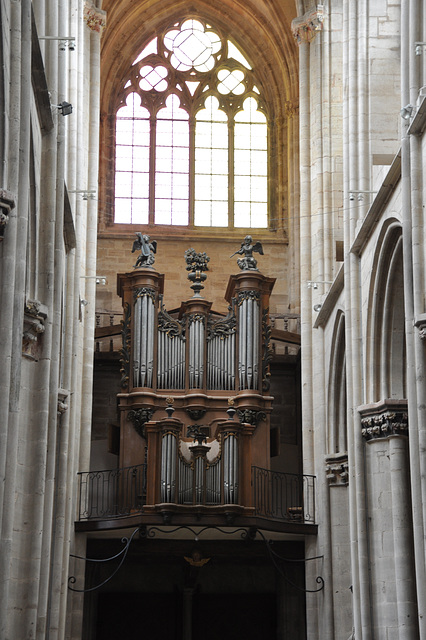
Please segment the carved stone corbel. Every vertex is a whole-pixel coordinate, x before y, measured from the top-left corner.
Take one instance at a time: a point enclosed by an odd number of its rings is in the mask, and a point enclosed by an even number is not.
[[[309,43],[314,39],[317,33],[323,29],[324,12],[323,5],[319,4],[313,9],[309,11],[302,16],[298,18],[293,19],[291,26],[292,32],[295,39],[298,44],[301,44],[302,42]]]
[[[419,332],[418,334],[419,336],[422,340],[426,338],[426,314],[422,314],[415,323],[415,327],[417,328]]]
[[[84,4],[84,20],[89,28],[94,31],[102,35],[102,32],[106,25],[106,12],[96,7],[93,3],[86,0]]]
[[[326,476],[330,486],[345,486],[349,484],[348,463],[348,456],[346,452],[342,453],[330,454],[325,457],[326,467],[325,465]]]
[[[69,391],[64,389],[59,389],[58,392],[58,402],[57,409],[59,414],[61,414],[65,413],[68,409],[68,403]]]
[[[22,351],[23,355],[31,359],[37,360],[38,344],[40,336],[44,333],[45,329],[44,323],[47,316],[47,307],[37,300],[27,300],[24,309],[24,317],[23,336]]]
[[[9,221],[9,216],[10,212],[15,206],[15,199],[12,193],[4,189],[0,189],[0,243],[3,239],[5,230],[7,225]]]

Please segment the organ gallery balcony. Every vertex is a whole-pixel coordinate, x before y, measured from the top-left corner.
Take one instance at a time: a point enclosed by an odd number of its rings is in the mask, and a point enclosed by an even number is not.
[[[147,464],[120,469],[86,472],[79,473],[79,493],[77,530],[92,531],[120,528],[137,525],[195,525],[240,526],[292,533],[312,533],[316,531],[315,520],[315,480],[313,476],[282,473],[256,467],[252,467],[248,478],[247,497],[243,498],[245,479],[241,483],[234,443],[229,443],[227,454],[215,459],[213,466],[207,463],[204,451],[199,451],[200,445],[195,445],[192,453],[194,464],[184,463],[180,457],[175,455],[175,464],[165,468],[165,461],[173,456],[174,444],[167,436],[161,458],[163,463],[159,474],[156,478],[147,473]],[[157,494],[159,502],[150,505],[149,494]]]
[[[215,312],[201,293],[206,276],[208,257],[191,249],[185,255],[193,295],[177,309],[168,312],[163,295],[164,277],[153,268],[153,256],[146,247],[132,272],[118,275],[117,291],[122,300],[121,391],[118,396],[120,442],[118,468],[111,471],[83,472],[79,474],[79,512],[76,527],[80,530],[96,530],[146,524],[259,527],[272,530],[313,533],[315,528],[314,477],[271,469],[271,446],[270,419],[274,399],[270,392],[270,362],[273,356],[269,315],[270,297],[275,280],[261,274],[248,258],[238,261],[241,272],[230,276],[225,296],[228,306],[227,315]]]

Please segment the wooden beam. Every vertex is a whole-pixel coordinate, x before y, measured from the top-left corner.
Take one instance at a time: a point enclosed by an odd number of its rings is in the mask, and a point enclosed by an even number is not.
[[[95,339],[97,339],[114,336],[116,335],[120,335],[122,331],[122,324],[112,325],[101,327],[95,327]]]
[[[271,338],[276,341],[300,345],[301,343],[301,335],[293,332],[275,329],[272,329]]]

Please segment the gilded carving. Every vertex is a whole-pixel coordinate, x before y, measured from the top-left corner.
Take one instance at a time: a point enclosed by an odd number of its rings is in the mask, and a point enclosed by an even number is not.
[[[270,387],[270,377],[269,364],[273,357],[273,350],[271,346],[271,342],[272,328],[268,321],[269,307],[263,310],[262,319],[262,331],[263,347],[262,370],[262,388],[264,392],[269,391]]]

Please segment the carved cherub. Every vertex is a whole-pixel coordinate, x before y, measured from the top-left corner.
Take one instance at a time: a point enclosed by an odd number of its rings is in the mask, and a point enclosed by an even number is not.
[[[237,263],[241,270],[257,270],[257,262],[253,256],[253,252],[257,252],[261,255],[264,255],[262,245],[259,241],[253,244],[252,236],[247,235],[244,240],[241,244],[241,248],[229,257],[231,258],[235,255],[244,255],[244,257],[237,260]]]
[[[142,234],[141,232],[136,232],[136,239],[133,244],[132,253],[140,249],[141,253],[136,260],[135,268],[154,265],[155,260],[154,255],[157,249],[157,240],[150,241],[150,236]]]

